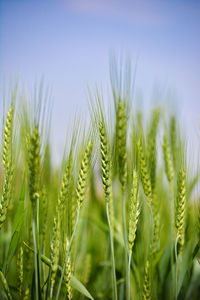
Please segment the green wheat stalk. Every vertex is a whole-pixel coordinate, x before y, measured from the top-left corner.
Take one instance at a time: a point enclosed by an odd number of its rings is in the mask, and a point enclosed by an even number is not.
[[[113,222],[113,211],[112,192],[112,188],[111,183],[112,179],[111,170],[111,159],[110,157],[108,144],[106,130],[104,123],[105,122],[100,122],[99,126],[100,138],[101,161],[102,177],[103,186],[105,195],[106,203],[106,209],[107,217],[109,228],[110,241],[111,251],[112,271],[113,277],[114,295],[114,299],[117,300],[117,285],[116,281],[115,262],[114,254],[113,235],[113,223],[111,223],[111,221]]]

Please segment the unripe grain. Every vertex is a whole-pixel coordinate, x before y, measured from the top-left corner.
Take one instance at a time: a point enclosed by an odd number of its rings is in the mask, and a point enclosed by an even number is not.
[[[20,246],[17,257],[17,264],[18,280],[18,288],[19,294],[21,297],[22,293],[23,279],[23,248],[24,247]]]
[[[149,260],[146,261],[145,270],[144,278],[143,289],[143,294],[142,299],[145,300],[150,300],[151,298],[151,291],[150,274],[150,264]]]
[[[127,118],[125,110],[125,102],[121,101],[120,100],[118,104],[117,119],[117,147],[118,155],[119,173],[119,177],[122,187],[123,193],[125,190],[125,188],[127,180],[127,155],[126,146],[127,126]]]
[[[65,274],[64,278],[67,290],[68,298],[69,300],[72,299],[72,289],[70,284],[71,276],[71,267],[70,254],[68,254],[67,261],[65,267]],[[68,252],[69,243],[67,238],[66,237],[65,247],[65,251]]]
[[[180,244],[182,250],[185,240],[185,204],[186,184],[186,175],[184,170],[182,169],[180,169],[178,177],[178,182],[177,197],[176,210],[176,214],[175,227],[176,225],[178,243]]]
[[[60,242],[60,216],[58,208],[57,211],[55,218],[54,216],[53,234],[53,236],[51,244],[51,250],[50,254],[51,262],[51,271],[52,269],[51,278],[51,293],[53,293],[53,289],[55,284],[55,280],[58,267],[59,258]]]
[[[174,171],[173,167],[172,158],[171,152],[168,140],[166,134],[165,134],[163,138],[163,150],[165,166],[165,171],[167,176],[168,182],[169,180],[170,185],[172,185],[172,183],[174,175]]]
[[[4,136],[3,153],[3,163],[5,170],[8,170],[10,166],[11,158],[12,137],[13,127],[13,122],[14,110],[12,104],[10,108],[8,111],[6,120],[6,124],[4,130]]]
[[[141,179],[145,195],[146,195],[148,203],[151,204],[152,200],[152,191],[150,177],[148,171],[146,162],[142,145],[140,139],[138,142],[138,151],[139,159],[140,169]]]
[[[85,153],[83,159],[81,163],[81,168],[79,172],[79,174],[77,186],[76,192],[77,196],[78,206],[79,208],[81,206],[84,199],[86,188],[86,184],[87,178],[90,162],[92,151],[92,144],[93,143],[89,142],[85,151]]]
[[[13,122],[14,110],[12,104],[10,108],[8,111],[4,133],[3,154],[3,164],[5,172],[5,176],[4,180],[2,198],[1,196],[0,205],[0,229],[1,229],[6,219],[8,207],[11,199],[12,189],[13,170],[12,163],[12,140],[13,126]]]
[[[100,136],[100,140],[101,160],[102,179],[105,196],[106,202],[108,203],[109,207],[109,214],[112,232],[114,228],[113,223],[114,216],[113,207],[112,188],[111,159],[109,152],[109,148],[108,143],[105,126],[103,122],[100,122],[99,126]]]
[[[140,211],[138,197],[138,179],[136,170],[134,168],[133,175],[133,184],[130,202],[129,215],[129,227],[128,236],[129,250],[132,251],[132,247],[133,248],[136,235],[137,225],[139,217]]]
[[[30,201],[31,199],[33,209],[35,209],[36,203],[36,201],[39,196],[39,190],[40,170],[40,139],[39,135],[38,126],[35,126],[32,135],[30,139],[29,148],[29,187]]]

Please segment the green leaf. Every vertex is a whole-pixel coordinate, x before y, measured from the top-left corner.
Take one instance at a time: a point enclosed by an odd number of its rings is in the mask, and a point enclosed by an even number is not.
[[[3,270],[4,274],[7,274],[9,267],[10,264],[15,253],[18,243],[20,237],[20,233],[21,229],[24,219],[24,206],[25,188],[25,183],[24,181],[23,185],[20,198],[15,216],[13,223],[13,232],[6,258],[3,266]]]
[[[167,272],[171,270],[169,268],[170,256],[171,252],[170,251],[170,246],[168,246],[165,250],[163,254],[158,267],[159,269],[159,273],[160,279],[162,283],[163,284],[166,277]]]
[[[70,283],[72,287],[73,288],[75,289],[90,299],[94,299],[89,292],[85,287],[75,276],[71,275],[71,281]],[[49,258],[48,258],[44,255],[42,253],[41,258],[42,262],[43,262],[50,267],[51,266],[51,262]],[[61,273],[62,269],[61,266],[58,266],[58,269]],[[34,250],[30,248],[30,250],[34,252]]]
[[[85,287],[77,278],[72,275],[71,274],[71,279],[70,283],[72,287],[73,288],[75,289],[88,298],[93,300],[94,299]]]
[[[185,277],[186,279],[187,274],[189,271],[191,267],[192,262],[191,257],[191,241],[189,241],[184,252],[184,253],[181,264],[181,268],[179,273],[178,288],[178,293],[179,293],[182,286],[184,282]]]
[[[8,300],[11,300],[12,298],[11,294],[10,293],[9,286],[5,277],[3,273],[0,271],[0,280],[3,286],[5,292],[7,296]]]
[[[124,248],[123,236],[122,235],[120,231],[119,230],[120,225],[119,224],[116,219],[115,221],[115,225],[116,229],[114,233],[114,237],[113,235],[115,241],[123,248]],[[96,225],[102,232],[109,233],[109,230],[108,225],[99,220],[96,219],[90,216],[89,218],[88,216],[89,221]]]

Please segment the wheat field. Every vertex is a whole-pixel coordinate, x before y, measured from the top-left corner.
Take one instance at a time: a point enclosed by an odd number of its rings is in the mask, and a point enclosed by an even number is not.
[[[200,268],[198,258],[200,243],[200,208],[198,188],[199,173],[194,171],[194,165],[188,157],[188,144],[182,125],[176,115],[168,113],[159,103],[153,106],[147,114],[135,107],[131,97],[129,80],[124,76],[124,82],[120,85],[116,74],[111,79],[112,98],[108,108],[104,103],[102,93],[98,90],[90,94],[88,113],[91,125],[85,126],[79,119],[75,120],[73,130],[67,138],[61,165],[56,167],[53,161],[50,134],[51,117],[46,105],[39,100],[32,103],[21,97],[20,88],[14,88],[5,102],[5,112],[2,121],[1,163],[0,234],[0,299],[113,299],[117,300],[144,299],[200,299]]]

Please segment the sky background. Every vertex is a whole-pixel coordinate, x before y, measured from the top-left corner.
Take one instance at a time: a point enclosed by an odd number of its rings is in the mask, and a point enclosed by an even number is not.
[[[163,90],[170,89],[172,96],[171,103],[175,97],[177,103],[171,106],[177,109],[190,136],[196,138],[196,130],[200,123],[200,1],[169,0],[163,1],[140,0],[136,1],[122,0],[68,0],[46,1],[42,0],[12,1],[0,1],[0,74],[1,86],[14,78],[20,77],[21,82],[25,83],[29,90],[33,92],[34,84],[44,78],[44,83],[52,88],[52,96],[54,102],[52,116],[52,136],[55,160],[59,162],[65,141],[67,127],[73,119],[73,115],[78,111],[85,113],[87,109],[87,84],[93,89],[96,83],[102,86],[105,91],[109,85],[109,59],[112,52],[117,56],[131,57],[134,66],[137,61],[137,67],[135,87],[135,95],[143,94],[143,106],[146,107],[155,89],[160,89],[160,98],[164,97]]]

